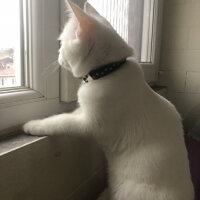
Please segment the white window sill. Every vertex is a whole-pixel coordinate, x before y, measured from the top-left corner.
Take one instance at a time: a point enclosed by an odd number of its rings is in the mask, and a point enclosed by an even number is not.
[[[49,138],[45,136],[43,137],[36,137],[38,136],[25,135],[23,132],[23,131],[18,130],[20,131],[15,130],[17,131],[12,131],[16,135],[12,135],[7,137],[6,136],[1,138],[0,143],[0,156],[2,156],[17,150],[24,147],[40,141]],[[162,86],[153,86],[152,89],[159,94],[163,96],[165,96],[166,91],[166,87]],[[76,106],[75,103],[74,105],[73,103],[73,110]]]
[[[3,135],[7,135],[10,130],[13,131],[13,126],[16,131],[15,127],[21,125],[30,120],[37,119],[39,119],[53,115],[65,112],[69,112],[76,108],[77,104],[75,103],[77,102],[65,103],[60,102],[59,98],[49,99],[44,98],[46,97],[41,97],[36,94],[35,98],[29,98],[31,94],[27,95],[27,99],[21,100],[15,102],[9,103],[7,105],[8,107],[5,106],[6,104],[0,104],[2,107],[0,110],[0,114],[1,118],[0,123],[0,136]],[[32,95],[35,96],[34,92]],[[10,106],[13,105],[15,106]]]
[[[37,91],[26,88],[18,88],[20,89],[9,90],[5,92],[1,92],[0,95],[0,109],[7,107],[15,106],[15,105],[27,103],[37,101],[43,100],[46,98],[43,95],[38,92]]]
[[[30,145],[34,143],[44,139],[48,137],[38,137],[29,135],[21,134],[19,135],[10,136],[6,138],[1,140],[0,143],[0,156],[2,156],[17,150],[24,147],[28,145]]]

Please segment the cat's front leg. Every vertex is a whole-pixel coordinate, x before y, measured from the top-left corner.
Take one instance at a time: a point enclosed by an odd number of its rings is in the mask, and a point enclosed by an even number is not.
[[[44,119],[40,120],[32,120],[28,122],[25,124],[24,124],[23,128],[24,132],[29,134],[34,135],[41,136],[48,135],[49,129],[48,131],[48,127],[49,126],[45,125]]]
[[[62,134],[84,135],[84,134],[88,133],[91,128],[91,124],[95,124],[91,122],[90,123],[89,117],[85,114],[79,110],[76,110],[76,111],[72,113],[68,113],[57,115],[47,118],[40,120],[33,120],[28,122],[23,126],[23,130],[27,133],[33,135],[42,136]]]

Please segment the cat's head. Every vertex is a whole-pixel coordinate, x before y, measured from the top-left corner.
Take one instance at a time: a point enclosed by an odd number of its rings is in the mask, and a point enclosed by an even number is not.
[[[82,77],[87,74],[93,69],[99,66],[120,60],[127,57],[132,56],[133,52],[132,48],[119,36],[106,19],[99,14],[90,4],[86,2],[83,10],[76,5],[70,1],[66,1],[67,6],[70,14],[69,19],[59,39],[61,40],[61,47],[59,51],[59,64],[63,66],[68,68],[72,72],[75,77]]]

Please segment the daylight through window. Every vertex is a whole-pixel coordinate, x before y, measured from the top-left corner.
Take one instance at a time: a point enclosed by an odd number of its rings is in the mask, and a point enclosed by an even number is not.
[[[21,1],[19,0],[1,0],[0,3],[0,9],[1,7],[0,16],[0,25],[1,29],[0,34],[0,89],[3,88],[11,87],[22,86],[23,78],[22,73],[21,50],[21,27],[22,25],[20,15],[20,5]]]

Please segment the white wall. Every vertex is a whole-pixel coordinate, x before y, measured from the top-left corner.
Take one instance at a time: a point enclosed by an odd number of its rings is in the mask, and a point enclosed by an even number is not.
[[[200,0],[166,0],[164,8],[163,40],[162,42],[161,63],[160,70],[164,70],[159,77],[159,82],[160,84],[168,86],[168,98],[174,103],[184,119],[192,121],[200,119]]]
[[[90,140],[66,137],[54,137],[52,138],[46,138],[36,142],[10,152],[0,156],[0,199],[3,200],[88,200],[96,199],[96,198],[105,186],[105,172],[103,166],[103,162],[104,158],[102,153],[94,142]],[[4,142],[0,142],[1,147],[5,146]]]

